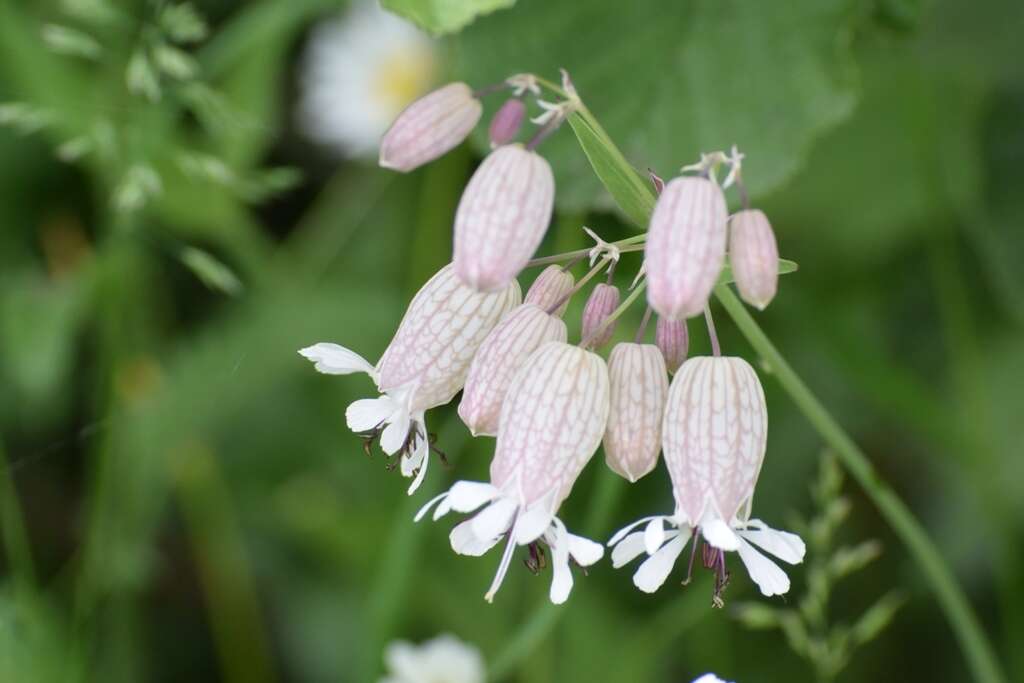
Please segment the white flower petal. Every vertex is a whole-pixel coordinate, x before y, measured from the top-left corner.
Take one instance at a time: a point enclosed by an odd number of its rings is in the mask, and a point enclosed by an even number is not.
[[[485,508],[471,520],[474,532],[478,537],[484,539],[497,538],[511,527],[517,508],[516,502],[507,498],[500,498],[493,502]]]
[[[804,542],[799,536],[793,533],[774,529],[767,526],[760,520],[755,519],[748,522],[747,528],[738,531],[740,536],[774,556],[790,564],[798,564],[803,561],[806,549]]]
[[[419,522],[434,505],[444,500],[449,496],[449,492],[444,492],[434,497],[419,509],[414,518],[414,522]],[[449,506],[442,515],[438,515],[435,510],[434,521],[437,519],[448,511]]]
[[[411,419],[409,413],[400,408],[395,410],[389,418],[389,423],[382,433],[380,439],[380,445],[383,451],[389,455],[396,453],[404,446],[409,433]],[[402,471],[404,476],[410,476],[411,472]]]
[[[620,568],[645,552],[644,532],[633,532],[618,542],[614,547],[611,554],[613,568]]]
[[[648,593],[653,593],[664,584],[678,557],[687,543],[688,536],[680,535],[670,541],[641,564],[633,577],[634,585],[642,591]]]
[[[693,683],[730,683],[719,678],[713,673],[707,673],[694,680]]]
[[[714,547],[727,551],[736,551],[740,546],[741,540],[726,523],[719,518],[716,517],[701,523],[701,532],[707,542]]]
[[[350,430],[354,432],[365,432],[376,428],[384,422],[394,413],[397,406],[396,402],[388,396],[382,396],[375,399],[360,399],[349,405],[346,410],[346,421]]]
[[[407,495],[411,495],[417,490],[424,480],[427,471],[429,459],[429,447],[426,439],[422,439],[416,447],[416,451],[411,459],[418,460],[416,475],[413,481],[407,491]]]
[[[451,487],[449,503],[451,509],[461,513],[468,513],[475,510],[485,503],[494,499],[498,493],[497,487],[485,482],[464,481],[458,481]]]
[[[644,544],[646,552],[652,556],[660,547],[664,541],[665,534],[664,529],[663,518],[657,517],[649,522],[644,532]]]
[[[516,543],[522,545],[532,542],[544,534],[551,524],[554,516],[554,496],[557,491],[553,491],[528,507],[525,512],[520,515],[516,525]]]
[[[376,380],[376,372],[373,366],[358,354],[342,346],[331,343],[318,343],[299,350],[298,353],[313,362],[316,370],[324,374],[345,375],[360,372],[365,373]]]
[[[449,537],[452,549],[458,554],[466,556],[481,556],[495,546],[501,538],[481,539],[473,532],[472,520],[467,520],[453,527]]]
[[[618,530],[606,544],[610,546],[617,544],[620,541],[633,529],[638,526],[656,518],[655,516],[649,516],[640,519]]]
[[[602,545],[584,537],[579,536],[569,533],[568,537],[569,553],[578,565],[585,567],[593,565],[603,557],[604,549]]]
[[[569,545],[568,534],[563,524],[556,518],[554,522],[554,542],[551,546],[552,554],[552,565],[553,575],[549,595],[551,602],[555,604],[562,604],[567,600],[573,585],[572,573],[569,567]]]
[[[741,540],[738,550],[739,555],[751,578],[758,586],[764,596],[782,595],[789,591],[790,582],[786,574],[773,562],[754,548],[751,544]]]

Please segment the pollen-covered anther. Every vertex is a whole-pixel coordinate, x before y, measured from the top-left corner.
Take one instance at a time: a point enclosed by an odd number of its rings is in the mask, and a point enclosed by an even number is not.
[[[631,343],[618,343],[609,355],[610,401],[609,417],[603,443],[608,467],[633,483],[655,468],[661,447],[661,430],[668,388],[667,372],[661,352],[655,345]]]
[[[648,284],[647,294],[649,303],[659,315],[672,320],[679,320],[702,313],[723,266],[725,256],[727,211],[724,195],[718,185],[710,179],[701,177],[678,177],[667,184],[657,201],[652,216],[645,248],[645,261]]]
[[[729,222],[729,259],[735,281],[741,297],[748,303],[763,310],[774,297],[777,291],[778,275],[778,249],[774,233],[768,219],[762,211],[757,209],[747,209],[738,212],[732,216]]]
[[[687,324],[685,320],[671,320],[658,316],[655,333],[655,343],[663,355],[668,372],[674,374],[687,357],[689,344]]]
[[[600,283],[594,288],[585,305],[582,316],[582,323],[581,340],[587,347],[597,349],[608,343],[614,334],[616,321],[608,321],[611,315],[618,307],[620,300],[619,288],[612,284]]]
[[[500,146],[490,153],[476,171],[464,191],[456,212],[454,230],[454,268],[462,282],[478,291],[494,291],[508,285],[525,266],[543,239],[551,218],[555,187],[553,174],[547,160],[518,144]]]
[[[498,432],[500,411],[503,401],[515,374],[531,354],[545,342],[567,340],[567,329],[564,322],[533,303],[526,303],[507,314],[486,338],[472,361],[458,411],[463,421],[475,436],[484,435],[495,436]]]
[[[470,87],[464,83],[456,82],[445,85],[417,100],[403,110],[382,138],[379,161],[380,166],[402,172],[408,172],[443,155],[462,142],[478,123],[482,113],[482,106]]]
[[[558,265],[550,265],[536,278],[525,296],[524,303],[533,304],[553,315],[560,317],[564,314],[569,302],[568,298],[574,287],[575,280],[571,272]]]

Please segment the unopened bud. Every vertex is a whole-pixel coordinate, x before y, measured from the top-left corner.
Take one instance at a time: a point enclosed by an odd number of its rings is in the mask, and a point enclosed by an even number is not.
[[[527,293],[524,302],[533,304],[555,316],[562,317],[568,305],[568,296],[574,287],[575,281],[572,273],[557,265],[551,265],[544,270],[534,281]],[[556,304],[560,304],[557,309],[551,310]]]
[[[477,291],[486,292],[498,290],[509,284],[525,266],[543,239],[551,217],[555,187],[551,167],[545,159],[517,144],[498,147],[486,157],[469,182],[462,196],[455,216],[454,237],[454,264],[456,273],[463,282]]]
[[[496,147],[507,144],[515,138],[519,131],[526,114],[526,107],[522,100],[517,98],[511,98],[505,102],[492,118],[489,130],[489,134],[492,147]]]
[[[616,286],[609,284],[601,283],[595,287],[585,305],[582,317],[582,325],[581,338],[589,348],[597,349],[606,344],[613,336],[615,325],[615,320],[600,329],[602,325],[617,308],[620,301],[620,292]]]
[[[763,212],[757,209],[747,209],[736,213],[730,220],[729,258],[734,278],[741,297],[750,304],[763,310],[774,297],[777,291],[778,273],[778,251],[775,236],[769,221]]]
[[[656,204],[652,216],[645,249],[645,262],[648,281],[648,301],[658,314],[676,321],[702,312],[721,271],[725,258],[727,212],[725,198],[719,186],[707,178],[687,176],[677,178],[668,183]]]
[[[454,82],[435,90],[414,102],[402,111],[382,138],[379,159],[380,166],[402,172],[408,172],[443,155],[462,142],[478,123],[482,113],[482,106],[470,87],[464,83]]]
[[[656,327],[655,336],[656,345],[663,355],[668,372],[674,373],[685,360],[688,352],[688,332],[685,320],[674,321],[659,316]]]
[[[658,348],[651,344],[619,343],[613,348],[608,361],[610,384],[610,406],[608,422],[603,442],[608,467],[633,483],[655,467],[661,447],[662,422],[669,386],[665,363]]]

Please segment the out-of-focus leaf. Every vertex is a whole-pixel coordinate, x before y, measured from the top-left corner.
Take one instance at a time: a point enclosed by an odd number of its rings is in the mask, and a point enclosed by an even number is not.
[[[244,287],[241,282],[231,269],[206,251],[193,247],[187,247],[181,250],[179,257],[182,263],[187,267],[209,288],[233,296],[239,294]]]
[[[516,0],[381,0],[382,7],[411,21],[429,33],[436,35],[441,35],[459,31],[478,17],[515,4]]]
[[[853,3],[843,0],[800,0],[783,4],[640,0],[623,5],[612,0],[570,3],[522,0],[514,9],[481,19],[456,38],[456,73],[476,87],[501,81],[512,73],[529,71],[552,78],[560,67],[567,68],[582,98],[632,163],[670,176],[704,152],[737,144],[747,155],[744,177],[752,194],[760,195],[786,182],[802,163],[810,142],[848,116],[856,100],[856,69],[848,47],[849,33],[856,20]],[[557,201],[562,208],[579,209],[593,206],[601,190],[571,136],[560,134],[542,144],[543,153],[552,161],[558,185]],[[490,98],[488,108],[500,106],[500,98]],[[481,130],[478,139],[482,146],[488,144]]]
[[[904,601],[903,597],[897,593],[891,592],[883,597],[866,611],[851,628],[850,635],[854,642],[859,645],[867,643],[877,637],[889,624]]]
[[[99,57],[102,51],[102,47],[92,36],[73,28],[55,24],[48,24],[43,26],[41,34],[44,42],[53,50],[61,54],[92,59]]]

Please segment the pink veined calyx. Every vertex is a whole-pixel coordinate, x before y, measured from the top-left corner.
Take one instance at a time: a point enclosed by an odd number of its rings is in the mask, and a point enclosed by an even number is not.
[[[553,576],[549,597],[556,604],[566,601],[573,585],[570,558],[581,566],[589,566],[603,557],[602,545],[571,533],[555,514],[600,443],[608,415],[609,387],[606,363],[596,354],[563,342],[551,341],[538,348],[515,375],[503,404],[489,482],[457,481],[450,490],[428,502],[415,517],[418,522],[436,505],[432,517],[436,520],[451,511],[476,514],[455,527],[449,536],[453,550],[460,555],[480,556],[504,540],[506,546],[493,581],[484,598],[492,601],[506,574],[517,546],[528,546],[527,566],[536,571],[548,564],[544,547],[550,551]]]
[[[400,454],[400,473],[415,478],[409,490],[410,495],[420,485],[426,472],[431,438],[425,426],[425,411],[449,402],[462,388],[475,352],[504,314],[519,304],[521,295],[518,283],[514,281],[501,290],[488,294],[479,293],[462,284],[449,264],[433,276],[414,297],[393,339],[375,367],[351,350],[332,343],[320,343],[301,349],[299,353],[315,363],[316,370],[326,374],[366,373],[372,378],[381,396],[356,401],[346,408],[346,421],[351,430],[364,436],[367,450],[378,438],[382,449],[387,455]]]
[[[693,541],[686,582],[690,577],[699,545],[703,540],[702,563],[715,574],[714,604],[722,606],[722,595],[730,579],[724,553],[735,551],[764,596],[785,594],[791,585],[787,576],[762,550],[789,564],[801,563],[806,549],[802,540],[793,533],[775,530],[750,515],[753,493],[765,453],[767,429],[767,415],[763,391],[754,369],[740,357],[693,357],[684,363],[671,383],[663,425],[663,451],[673,487],[675,510],[673,515],[646,517],[620,530],[611,540],[613,566],[620,567],[645,553],[647,557],[632,577],[635,585],[644,592],[654,592],[664,583],[687,543]]]

